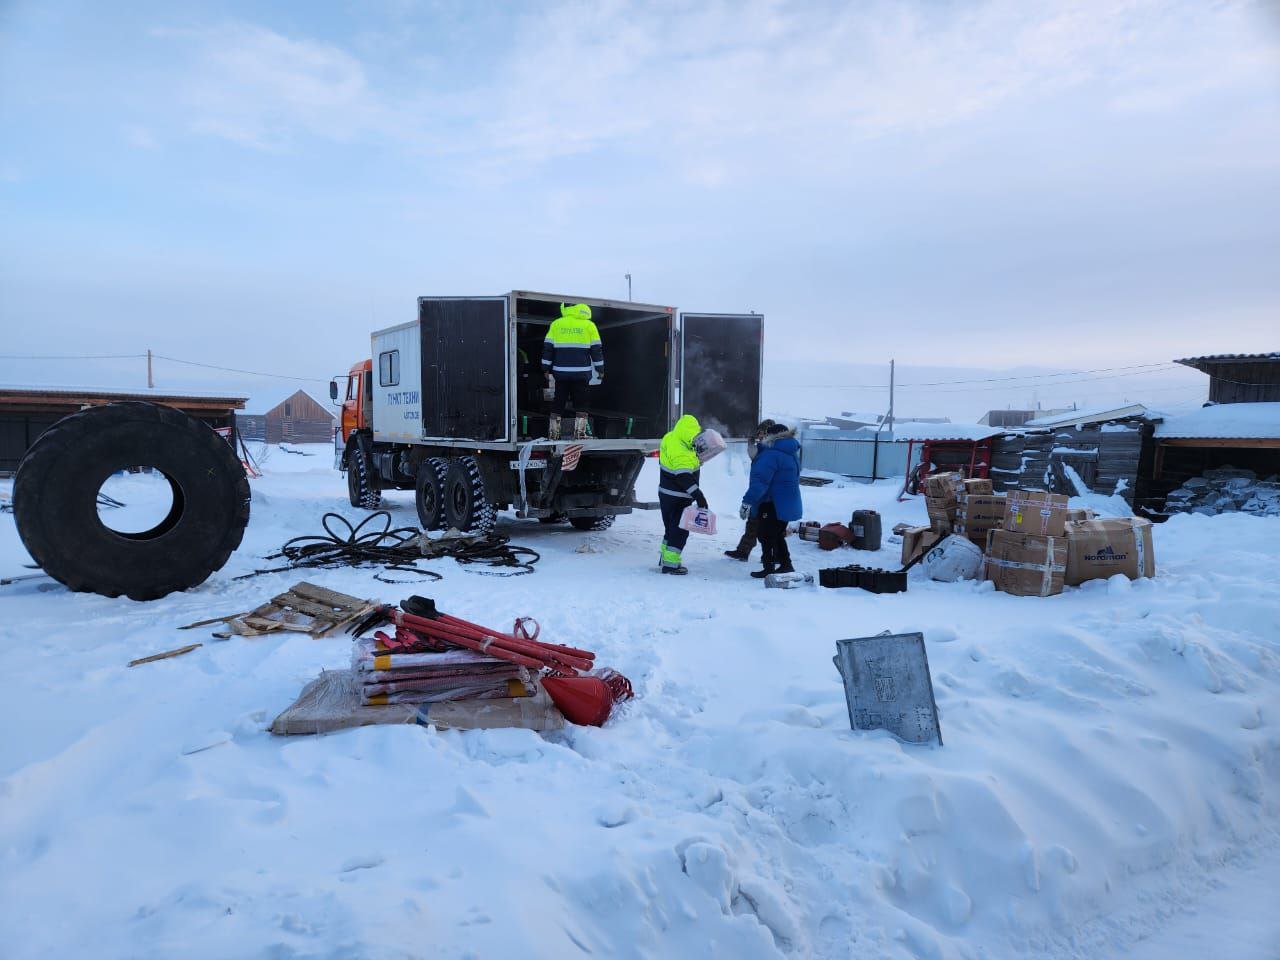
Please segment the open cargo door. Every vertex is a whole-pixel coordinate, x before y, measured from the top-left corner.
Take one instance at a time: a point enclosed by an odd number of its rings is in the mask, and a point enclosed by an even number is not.
[[[508,375],[506,338],[508,299],[504,297],[419,298],[419,320],[422,350],[422,431],[425,438],[447,438],[492,441],[508,439],[507,398]]]
[[[743,439],[752,435],[760,419],[763,334],[763,315],[681,314],[680,410],[696,416],[703,426],[718,430],[728,439]]]

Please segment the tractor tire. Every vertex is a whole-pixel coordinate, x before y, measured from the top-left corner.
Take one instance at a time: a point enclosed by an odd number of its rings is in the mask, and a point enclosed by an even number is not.
[[[420,463],[416,480],[416,506],[420,526],[425,531],[442,529],[446,521],[445,498],[445,479],[449,462],[441,458],[426,458]]]
[[[595,517],[575,517],[568,520],[574,529],[581,531],[601,531],[609,529],[616,519],[614,515]]]
[[[449,527],[468,533],[487,535],[496,527],[497,512],[486,496],[483,479],[476,459],[472,455],[454,459],[449,463],[444,484],[446,514]]]
[[[377,476],[374,470],[367,437],[358,434],[350,440],[347,458],[347,472],[349,501],[353,507],[376,511],[381,505],[381,494]]]
[[[75,591],[150,601],[200,584],[222,567],[241,542],[250,514],[250,490],[244,467],[227,441],[207,425],[173,408],[132,400],[90,408],[61,419],[38,438],[23,458],[14,484],[15,521],[24,546],[46,573]],[[97,511],[98,490],[110,475],[137,466],[153,468],[169,482],[173,500],[169,513],[152,530],[121,534],[102,524]]]

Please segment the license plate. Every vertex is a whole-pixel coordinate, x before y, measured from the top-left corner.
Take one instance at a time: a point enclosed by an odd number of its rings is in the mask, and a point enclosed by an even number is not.
[[[536,460],[529,460],[525,465],[525,470],[538,470],[545,469],[547,465],[546,460],[540,459]],[[510,469],[519,470],[521,465],[520,460],[513,460],[509,462]]]

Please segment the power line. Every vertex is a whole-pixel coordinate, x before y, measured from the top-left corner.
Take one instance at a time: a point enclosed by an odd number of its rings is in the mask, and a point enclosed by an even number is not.
[[[119,359],[145,359],[146,354],[124,355],[18,355],[0,354],[0,359],[13,360],[96,360]]]
[[[990,390],[1052,387],[1062,384],[1089,382],[1173,371],[1178,366],[1171,363],[1136,365],[1147,369],[1135,369],[1130,367],[1112,368],[1100,368],[1100,370],[1128,370],[1132,372],[1111,374],[1095,377],[1078,377],[1082,374],[1101,371],[1072,371],[1055,374],[1028,375],[1024,377],[988,378],[909,384],[899,384],[898,388],[907,389],[931,388],[944,385],[993,383],[998,385],[989,387],[970,387],[958,390],[938,390],[939,393]],[[886,390],[888,384],[807,384],[791,383],[783,386],[814,389],[853,389]],[[1038,382],[1034,378],[1077,377],[1074,379]],[[1014,380],[1027,382],[1010,383]]]
[[[154,358],[186,365],[253,376],[310,382],[323,383],[329,381],[321,378],[305,377],[240,369],[181,359],[158,354],[154,354]]]

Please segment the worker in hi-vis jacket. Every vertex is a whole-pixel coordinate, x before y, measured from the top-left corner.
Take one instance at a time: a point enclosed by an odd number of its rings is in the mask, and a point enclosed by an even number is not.
[[[682,514],[693,503],[706,510],[709,505],[699,485],[701,466],[724,449],[725,445],[719,433],[713,430],[703,430],[696,418],[686,414],[679,419],[671,431],[662,438],[659,453],[659,501],[664,528],[664,537],[660,551],[660,569],[663,574],[684,575],[689,571],[682,565],[682,552],[690,534],[680,526]]]
[[[548,439],[560,440],[562,431],[562,419],[571,400],[575,411],[574,436],[578,440],[588,437],[588,389],[590,384],[602,382],[604,361],[601,339],[588,305],[581,303],[570,305],[561,304],[561,316],[551,324],[543,344],[542,367],[549,381],[554,380],[555,388],[548,428]]]

